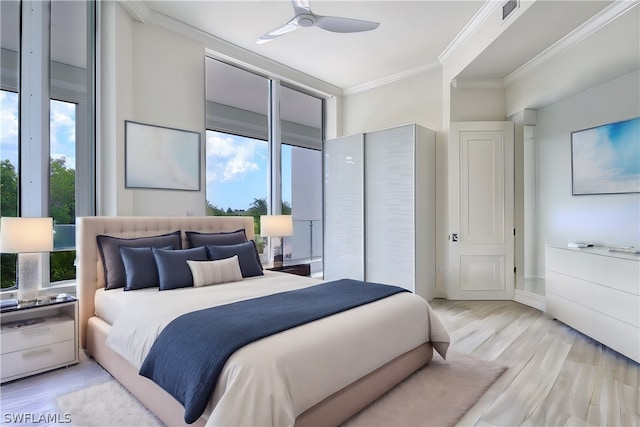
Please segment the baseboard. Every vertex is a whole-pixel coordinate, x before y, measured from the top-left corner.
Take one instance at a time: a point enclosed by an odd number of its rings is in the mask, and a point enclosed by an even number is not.
[[[546,310],[546,304],[544,296],[539,294],[534,293],[522,290],[516,289],[515,292],[514,301],[518,302],[525,305],[535,308],[543,312],[547,311]]]

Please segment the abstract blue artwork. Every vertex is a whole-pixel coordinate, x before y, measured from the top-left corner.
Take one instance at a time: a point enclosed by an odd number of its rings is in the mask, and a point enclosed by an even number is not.
[[[578,131],[572,133],[572,195],[632,193],[640,192],[640,117],[629,120],[613,123]]]

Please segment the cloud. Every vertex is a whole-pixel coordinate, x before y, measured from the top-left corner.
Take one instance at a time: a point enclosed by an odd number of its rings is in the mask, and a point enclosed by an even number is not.
[[[51,101],[50,106],[50,151],[58,153],[70,158],[75,154],[76,128],[76,105],[72,103],[57,101]],[[75,169],[75,162],[73,166]]]
[[[74,157],[70,157],[62,153],[51,153],[51,158],[56,159],[64,159],[64,164],[67,169],[76,169],[75,159]]]
[[[207,131],[207,142],[206,146],[207,158],[207,182],[227,182],[240,179],[249,172],[260,170],[259,162],[259,158],[266,147],[266,142],[253,139],[222,134],[217,132]]]

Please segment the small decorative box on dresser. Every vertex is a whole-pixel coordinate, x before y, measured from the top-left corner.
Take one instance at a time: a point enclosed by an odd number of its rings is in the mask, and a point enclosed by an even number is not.
[[[33,302],[29,302],[2,308],[0,315],[1,332],[0,337],[0,382],[4,383],[13,380],[57,368],[71,365],[78,362],[78,351],[77,330],[78,308],[77,301],[73,296],[66,295],[58,297],[43,297]]]
[[[578,249],[555,246],[546,246],[545,267],[546,310],[550,315],[635,361],[640,362],[640,255],[614,252],[610,252],[605,248],[590,248]]]

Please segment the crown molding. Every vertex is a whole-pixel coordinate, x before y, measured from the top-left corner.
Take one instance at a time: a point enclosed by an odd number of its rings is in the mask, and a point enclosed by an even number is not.
[[[452,86],[457,89],[504,89],[505,87],[504,83],[502,79],[454,79],[451,83]]]
[[[362,92],[382,86],[420,74],[429,71],[440,68],[441,64],[438,62],[434,62],[417,67],[394,74],[378,79],[348,88],[343,89],[343,95],[351,95]]]
[[[191,39],[202,42],[205,46],[205,52],[208,56],[234,64],[246,69],[268,77],[290,83],[323,97],[332,96],[342,96],[342,89],[336,86],[291,68],[219,38],[176,19],[152,10],[146,21]]]
[[[438,57],[438,61],[442,64],[448,59],[462,46],[467,42],[496,9],[502,6],[503,2],[493,0],[487,0],[471,19],[449,44]]]
[[[148,7],[143,1],[137,0],[118,0],[118,4],[125,10],[132,19],[141,23],[145,23],[146,19],[148,18],[151,11]]]
[[[504,78],[504,83],[505,87],[510,85],[521,77],[551,60],[567,49],[577,44],[601,29],[609,23],[639,4],[640,0],[615,0],[614,2],[595,15],[564,37],[552,45]]]

